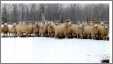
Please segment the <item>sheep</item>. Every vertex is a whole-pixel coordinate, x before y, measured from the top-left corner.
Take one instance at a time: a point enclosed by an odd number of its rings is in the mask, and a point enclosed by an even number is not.
[[[31,35],[33,32],[33,27],[32,23],[29,23],[27,24],[23,22],[22,24],[20,21],[20,23],[16,25],[16,29],[18,37],[19,36],[31,36]]]
[[[26,32],[27,34],[27,36],[32,36],[33,30],[33,24],[32,23],[28,23]]]
[[[58,24],[60,25],[56,25],[54,26],[55,32],[55,37],[63,37],[64,33],[64,28],[65,28],[63,24]]]
[[[41,22],[39,25],[39,35],[42,37],[47,36],[45,37],[49,36],[46,34],[48,34],[47,30],[48,24],[46,22],[44,23]]]
[[[59,37],[63,38],[64,37],[68,37],[68,36],[70,32],[69,28],[70,24],[67,22],[64,23],[56,25],[54,25],[55,33],[55,37]]]
[[[16,27],[17,36],[20,36],[18,37],[23,36],[23,31],[26,27],[25,24],[24,26],[22,22],[20,22],[16,25],[15,29]]]
[[[9,34],[10,37],[12,34],[12,36],[16,36],[16,30],[15,26],[16,28],[16,23],[12,23],[14,24],[8,25],[9,32],[8,30]]]
[[[100,39],[98,40],[102,39],[104,40],[108,38],[109,26],[103,23],[97,24],[99,23],[88,23],[84,24],[86,23],[82,24],[73,24],[69,21],[66,21],[62,23],[58,23],[50,21],[46,22],[36,22],[33,24],[29,22],[28,23],[26,22],[19,22],[18,24],[14,23],[10,24],[4,23],[5,24],[0,24],[0,33],[3,33],[3,36],[8,36],[8,32],[10,37],[12,33],[13,36],[32,36],[33,33],[34,35],[34,36],[49,37],[68,38],[70,37],[83,38]]]
[[[83,35],[87,37],[85,38],[90,38],[94,39],[96,35],[98,32],[97,26],[87,24],[86,26],[85,24],[83,28],[84,32],[83,30]]]
[[[99,35],[98,33],[98,39],[102,39],[103,40],[107,39],[108,33],[108,27],[104,25],[106,24],[101,25],[103,24],[99,24],[97,25],[98,31]]]
[[[36,22],[33,26],[33,33],[35,36],[39,36],[39,24],[37,23]]]
[[[48,32],[48,36],[50,37],[53,37],[55,32],[54,25],[50,23],[50,25],[49,23],[47,28]]]
[[[8,32],[9,28],[8,30],[8,25],[9,24],[5,23],[1,25],[1,33],[3,33],[3,36],[8,36]]]
[[[72,24],[71,27],[72,37],[73,37],[80,38],[78,37],[82,38],[82,25],[74,24]]]

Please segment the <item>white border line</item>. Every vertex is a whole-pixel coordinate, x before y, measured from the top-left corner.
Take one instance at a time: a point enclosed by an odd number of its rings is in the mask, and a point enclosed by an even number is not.
[[[88,3],[109,3],[113,1],[1,1],[1,3],[72,3],[70,4],[75,3],[85,3],[83,4]]]
[[[112,2],[110,2],[109,5],[109,26],[110,27],[109,30],[110,28],[109,32],[110,30],[109,34],[110,38],[111,36],[110,41],[112,44]]]
[[[110,59],[111,60],[110,63],[112,63],[112,2],[110,2],[109,5],[109,43],[111,44],[110,48],[111,46],[110,52],[110,56],[111,54]]]

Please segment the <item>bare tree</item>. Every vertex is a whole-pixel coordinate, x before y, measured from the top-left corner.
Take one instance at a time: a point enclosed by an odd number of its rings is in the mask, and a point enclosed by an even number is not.
[[[45,7],[42,3],[40,6],[40,10],[42,21],[45,21]]]
[[[65,17],[70,17],[70,19],[74,22],[84,21],[88,20],[87,21],[95,19],[99,21],[109,21],[109,5],[107,4],[84,4],[86,5],[78,4],[67,4],[69,5],[65,4],[12,4],[14,5],[10,4],[1,4],[3,5],[2,10],[2,21],[5,22],[9,21],[11,22],[22,21],[26,20],[24,21],[46,21],[44,20],[53,21],[58,20],[62,22],[63,22],[63,19],[67,18]]]
[[[7,16],[7,10],[5,5],[2,10],[2,20],[3,22],[7,22],[8,21]]]
[[[13,9],[12,18],[12,22],[17,22],[17,15],[18,17],[17,12],[17,5],[15,4],[13,4]]]

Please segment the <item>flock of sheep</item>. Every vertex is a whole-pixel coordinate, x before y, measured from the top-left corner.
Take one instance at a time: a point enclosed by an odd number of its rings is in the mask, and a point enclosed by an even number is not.
[[[70,22],[72,21],[66,21],[61,23],[59,22],[55,22],[49,21],[47,22],[33,22],[35,23],[31,22],[21,22],[9,24],[7,23],[1,23],[0,26],[1,24],[0,29],[1,37],[12,37],[10,36],[17,37],[32,37],[30,36],[35,37],[48,37],[63,38],[72,38],[91,39],[106,40],[108,39],[108,35],[109,31],[108,25],[107,25],[103,23],[87,23],[77,24]]]

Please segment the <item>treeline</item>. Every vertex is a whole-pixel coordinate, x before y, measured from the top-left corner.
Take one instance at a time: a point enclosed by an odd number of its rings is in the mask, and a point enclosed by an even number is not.
[[[1,11],[2,9],[2,21],[5,22],[11,22],[26,21],[47,21],[45,20],[52,21],[61,21],[67,17],[69,17],[72,21],[76,22],[79,21],[83,22],[82,21],[94,20],[101,21],[109,21],[109,5],[107,4],[2,4],[1,9],[2,7]]]

